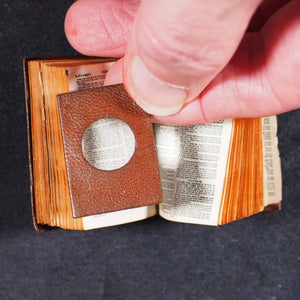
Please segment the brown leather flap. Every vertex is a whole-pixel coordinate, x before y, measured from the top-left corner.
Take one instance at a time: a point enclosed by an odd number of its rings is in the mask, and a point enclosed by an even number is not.
[[[114,85],[100,88],[58,95],[58,99],[61,117],[64,145],[72,204],[74,217],[80,217],[114,211],[155,204],[162,202],[162,197],[158,167],[153,134],[153,129],[150,116],[140,109],[128,95],[122,85]],[[92,166],[83,153],[82,144],[83,135],[90,126],[96,121],[104,118],[115,118],[124,121],[133,131],[135,139],[135,151],[129,162],[122,167],[112,171],[101,170]]]

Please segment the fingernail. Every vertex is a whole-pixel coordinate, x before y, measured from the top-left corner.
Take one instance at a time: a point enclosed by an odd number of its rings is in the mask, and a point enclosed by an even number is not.
[[[125,78],[126,78],[128,91],[132,97],[143,110],[150,114],[160,116],[165,116],[177,113],[182,107],[186,100],[188,92],[187,88],[171,84],[163,81],[154,76],[146,67],[142,61],[138,56],[134,56],[129,63]]]

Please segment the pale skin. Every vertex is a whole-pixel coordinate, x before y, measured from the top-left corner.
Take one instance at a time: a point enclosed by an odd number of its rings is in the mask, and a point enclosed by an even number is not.
[[[201,0],[79,0],[72,5],[67,14],[65,22],[65,30],[68,40],[75,49],[84,55],[111,57],[121,57],[108,74],[105,84],[122,83],[136,102],[159,122],[170,124],[198,124],[228,118],[259,117],[277,114],[300,108],[300,0],[272,0],[213,0],[209,1]]]

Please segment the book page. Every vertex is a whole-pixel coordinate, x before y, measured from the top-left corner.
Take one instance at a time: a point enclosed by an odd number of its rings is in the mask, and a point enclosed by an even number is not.
[[[66,72],[68,77],[69,87],[70,92],[75,91],[79,91],[93,88],[102,87],[104,84],[105,77],[109,69],[115,62],[107,62],[105,63],[99,63],[91,64],[76,66],[68,67]]]
[[[278,148],[277,127],[277,119],[276,116],[262,118],[263,126],[262,130],[263,136],[263,151],[264,173],[264,198],[265,206],[276,203],[279,203],[282,199],[282,188],[281,169],[279,152]]]
[[[69,67],[67,68],[66,73],[68,77],[70,92],[79,90],[83,90],[92,88],[101,87],[104,85],[104,80],[107,72],[114,62],[110,62],[108,63],[100,63]],[[136,221],[148,218],[157,214],[155,205],[142,207],[107,213],[84,217],[82,218],[83,224],[85,230],[122,224]],[[115,158],[119,155],[114,154],[117,148],[118,152],[123,150],[127,151],[127,145],[115,144],[107,148],[110,149],[98,157],[100,153],[91,159],[93,162],[95,159],[97,165],[101,166],[100,169],[109,170],[116,169],[116,166],[123,163],[123,154],[121,158],[121,162]],[[112,119],[104,124],[112,129],[115,127],[117,136],[119,136],[120,132],[130,134],[126,128],[127,124],[123,122],[123,124],[117,124],[117,126],[111,126],[115,125],[116,119]],[[105,138],[102,133],[104,132],[96,132],[98,127],[100,131],[104,126],[95,126],[94,125],[93,136],[98,138],[94,141]],[[112,136],[112,132],[105,132],[106,137]],[[102,155],[106,153],[110,154],[108,156]],[[110,140],[106,143],[110,144],[112,141]],[[93,149],[94,154],[98,152]],[[124,136],[124,141],[128,139]],[[94,145],[96,143],[89,143]],[[125,158],[126,161],[127,154]]]
[[[179,127],[154,124],[157,151],[164,201],[159,207],[159,214],[168,220],[181,222],[211,225],[217,225],[220,206],[221,201],[232,129],[232,120],[226,120],[213,123],[200,125]]]
[[[124,224],[140,220],[146,219],[152,216],[156,215],[157,211],[155,204],[150,206],[147,206],[136,208],[119,211],[114,212],[106,213],[83,217],[83,226],[85,230],[87,230],[111,226]]]

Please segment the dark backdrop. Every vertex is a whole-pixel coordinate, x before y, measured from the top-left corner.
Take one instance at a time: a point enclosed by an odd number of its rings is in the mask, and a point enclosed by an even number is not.
[[[86,232],[79,232],[58,230],[40,234],[36,233],[32,225],[29,192],[29,186],[25,110],[23,84],[22,57],[29,56],[75,55],[65,39],[63,29],[64,16],[71,1],[1,1],[0,13],[0,54],[1,58],[0,73],[0,169],[0,274],[0,299],[211,299],[299,299],[299,270],[300,264],[299,223],[300,129],[300,110],[279,116],[279,144],[282,161],[283,185],[283,206],[281,212],[260,214],[219,228],[175,223],[156,218],[136,223]]]

